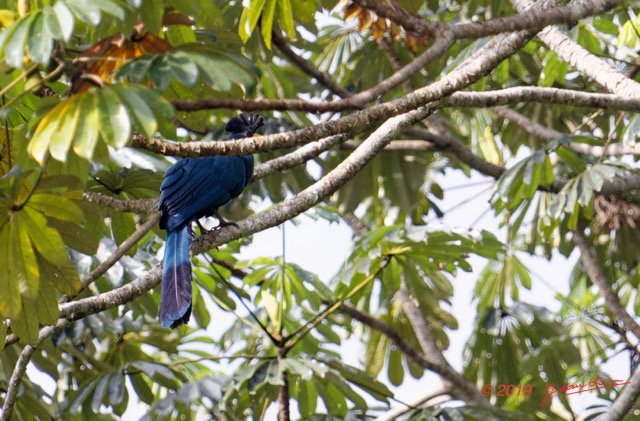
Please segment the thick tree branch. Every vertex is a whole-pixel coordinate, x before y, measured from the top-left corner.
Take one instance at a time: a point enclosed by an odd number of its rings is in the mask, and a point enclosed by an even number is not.
[[[280,157],[275,158],[258,165],[255,167],[252,181],[256,181],[260,179],[278,172],[282,172],[308,161],[318,156],[322,153],[343,142],[347,139],[347,136],[341,135],[328,137],[315,142],[304,145],[296,150]]]
[[[252,100],[238,99],[211,99],[177,100],[171,101],[176,109],[182,111],[196,111],[205,109],[226,108],[248,111],[291,111],[324,112],[362,109],[368,103],[378,98],[387,92],[405,82],[414,74],[419,71],[430,62],[443,55],[451,44],[451,37],[444,34],[435,40],[431,47],[411,62],[372,88],[352,95],[347,92],[341,92],[342,99],[331,101],[310,101],[298,99],[278,99],[272,100],[256,99]]]
[[[466,401],[486,409],[493,409],[493,407],[489,402],[472,383],[455,370],[448,362],[441,351],[438,347],[429,322],[424,316],[421,309],[415,304],[406,286],[403,281],[397,295],[399,300],[407,317],[415,332],[419,342],[427,359],[438,366],[442,370],[441,375],[450,381],[453,385],[452,394],[460,397]]]
[[[358,321],[364,325],[383,334],[402,352],[411,360],[418,365],[426,369],[439,373],[445,372],[439,368],[438,364],[427,359],[420,351],[410,344],[390,325],[374,317],[359,310],[354,306],[347,304],[341,304],[339,311]]]
[[[385,147],[384,151],[397,152],[432,152],[438,150],[431,142],[420,140],[395,140]],[[362,143],[355,141],[349,141],[340,145],[340,149],[347,150],[354,150]]]
[[[619,421],[623,420],[636,403],[640,395],[640,365],[632,374],[629,380],[631,383],[625,386],[606,413],[599,419],[602,421]]]
[[[598,57],[592,54],[575,42],[554,26],[548,26],[538,33],[539,38],[562,59],[584,74],[588,76],[602,86],[608,91],[624,97],[640,99],[640,84],[618,72]],[[526,10],[538,8],[538,3],[528,0],[512,0],[517,9],[522,12]],[[586,5],[588,2],[581,2],[576,5]]]
[[[438,108],[459,107],[471,108],[476,107],[490,107],[532,102],[611,110],[635,112],[640,112],[640,99],[626,97],[618,94],[594,93],[566,89],[526,86],[528,87],[515,87],[492,91],[476,92],[456,92],[446,99],[438,103]],[[318,112],[351,110],[360,108],[341,101],[332,101],[280,100],[264,100],[242,99],[238,100],[216,99],[208,99],[193,103],[193,110],[224,108],[237,109],[245,111],[267,110],[274,111],[293,110]],[[177,108],[184,106],[183,102],[176,102]]]
[[[96,203],[101,206],[117,210],[121,212],[148,213],[157,210],[157,199],[149,199],[127,200],[117,199],[104,194],[93,192],[85,192],[83,196],[85,200]]]
[[[589,108],[625,111],[640,112],[640,98],[630,98],[616,94],[590,93],[580,91],[554,88],[536,87],[514,87],[495,91],[475,92],[457,92],[444,101],[440,102],[439,108],[452,107],[464,107],[468,108],[479,107],[492,107],[502,105],[512,105],[520,103],[538,102],[544,104],[553,104]]]
[[[507,32],[513,32],[523,30],[539,30],[551,24],[569,24],[582,18],[599,14],[612,9],[621,4],[621,0],[589,0],[558,7],[541,10],[522,11],[515,15],[482,22],[447,24],[428,20],[409,13],[398,7],[393,7],[392,3],[373,0],[353,0],[353,2],[362,7],[375,12],[378,16],[386,18],[410,31],[425,35],[431,38],[444,31],[450,31],[456,39],[475,39]]]
[[[234,155],[245,155],[257,152],[288,147],[311,142],[329,136],[341,134],[360,133],[373,128],[389,118],[405,113],[448,96],[486,75],[503,60],[518,51],[530,38],[531,34],[526,31],[507,35],[500,35],[491,40],[482,48],[474,53],[457,68],[443,78],[400,99],[381,104],[345,117],[291,132],[221,142],[217,141],[205,141],[176,143],[155,139],[147,139],[139,135],[134,136],[134,145],[161,154],[177,156]],[[433,45],[425,54],[433,50],[435,55],[443,45]]]
[[[583,232],[579,229],[574,232],[574,241],[580,251],[580,257],[585,270],[591,281],[599,289],[600,293],[608,307],[615,317],[623,323],[625,329],[631,331],[640,340],[640,326],[636,320],[628,313],[620,301],[618,296],[607,279],[596,258],[591,251],[590,246]]]

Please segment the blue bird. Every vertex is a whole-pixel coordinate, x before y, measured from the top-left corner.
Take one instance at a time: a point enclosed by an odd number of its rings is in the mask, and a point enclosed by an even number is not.
[[[164,263],[159,317],[162,326],[174,328],[189,321],[192,305],[192,271],[189,253],[193,234],[191,225],[203,217],[215,215],[220,219],[221,226],[226,223],[217,214],[217,209],[239,195],[249,183],[253,174],[254,160],[252,155],[247,156],[213,156],[181,159],[167,170],[162,183],[159,202],[160,220],[160,228],[167,230],[167,239],[165,245]],[[230,139],[250,137],[265,123],[261,116],[253,114],[242,114],[231,119],[225,127]]]

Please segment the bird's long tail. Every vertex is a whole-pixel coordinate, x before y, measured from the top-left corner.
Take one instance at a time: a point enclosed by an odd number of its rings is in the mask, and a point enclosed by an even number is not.
[[[186,224],[183,228],[168,232],[165,247],[163,275],[159,318],[163,327],[175,328],[180,325],[187,323],[190,317],[192,305],[192,287],[191,283],[192,271],[189,253],[192,239],[190,224]]]

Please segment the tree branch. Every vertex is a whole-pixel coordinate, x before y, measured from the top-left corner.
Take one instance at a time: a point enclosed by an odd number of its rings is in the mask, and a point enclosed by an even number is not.
[[[588,76],[605,88],[607,91],[618,94],[624,97],[640,99],[640,84],[628,78],[624,75],[620,73],[596,56],[590,53],[584,48],[560,31],[557,27],[552,26],[548,26],[538,33],[538,37],[552,50],[558,54],[558,56],[584,74]],[[530,9],[537,8],[539,4],[528,0],[511,0],[520,12]],[[586,6],[587,2],[581,2],[576,4]],[[611,6],[617,6],[616,2],[612,2]]]
[[[467,108],[480,107],[493,107],[501,105],[511,105],[526,102],[536,102],[544,104],[554,104],[588,108],[640,112],[640,98],[630,98],[616,94],[590,93],[574,90],[539,87],[514,87],[494,91],[476,92],[456,92],[438,105],[439,108],[452,107],[463,107]]]
[[[493,407],[489,402],[470,381],[465,378],[450,365],[437,345],[430,324],[423,314],[421,309],[414,303],[410,296],[408,289],[403,281],[399,290],[397,296],[415,332],[419,342],[427,359],[437,365],[443,370],[441,374],[451,382],[455,388],[451,392],[458,395],[466,401],[486,409],[493,409]]]
[[[450,31],[456,39],[475,39],[507,32],[513,32],[523,30],[531,30],[538,31],[551,24],[569,24],[582,18],[602,13],[612,9],[621,4],[621,0],[589,0],[564,6],[555,7],[544,10],[538,10],[522,11],[518,14],[502,18],[498,18],[483,22],[448,24],[427,20],[423,18],[409,13],[398,7],[393,7],[390,3],[373,0],[353,0],[353,2],[362,7],[375,12],[380,17],[387,18],[407,30],[421,34],[431,38],[444,31]]]
[[[491,109],[496,115],[517,125],[532,135],[548,140],[556,139],[562,136],[569,136],[567,134],[551,128],[548,128],[536,122],[513,110],[503,107],[495,107]],[[607,156],[636,155],[640,155],[640,144],[627,145],[621,144],[611,144],[600,146],[572,142],[566,146],[575,152],[596,157]]]
[[[256,181],[269,175],[284,171],[306,162],[318,156],[322,153],[343,142],[348,138],[344,135],[333,136],[304,145],[296,150],[280,157],[275,158],[258,165],[255,167],[252,181]]]
[[[27,367],[35,350],[46,340],[50,337],[57,331],[66,327],[71,324],[71,320],[61,319],[54,325],[42,328],[39,333],[39,337],[35,344],[31,345],[26,345],[19,356],[8,384],[8,387],[0,417],[0,421],[8,421],[11,419],[22,379],[26,372]]]
[[[574,232],[574,241],[580,251],[580,257],[586,272],[593,284],[597,286],[605,302],[615,317],[623,323],[625,329],[630,330],[640,340],[640,326],[636,321],[626,310],[620,301],[618,296],[607,279],[596,258],[591,251],[590,246],[583,232],[579,229]]]
[[[640,365],[632,374],[629,380],[630,384],[626,385],[617,397],[606,413],[602,416],[601,421],[622,421],[636,403],[640,394]]]
[[[322,85],[337,95],[344,98],[350,96],[350,92],[345,89],[333,80],[330,75],[320,70],[308,61],[304,59],[301,55],[293,51],[287,44],[285,39],[281,35],[279,31],[275,30],[272,33],[272,42],[283,54],[287,58],[304,72],[318,81]]]
[[[72,296],[63,296],[60,301],[61,304],[70,301],[106,272],[116,263],[122,258],[127,251],[137,244],[140,239],[146,235],[155,225],[160,220],[160,214],[157,212],[153,212],[144,223],[140,225],[134,233],[118,246],[114,252],[104,261],[81,280],[81,288]]]
[[[434,41],[431,47],[411,62],[372,88],[355,94],[340,91],[343,98],[335,101],[310,101],[299,99],[277,99],[273,100],[257,99],[250,100],[242,99],[216,99],[175,100],[171,102],[178,111],[196,111],[206,109],[224,108],[239,109],[246,111],[272,111],[276,110],[285,111],[325,112],[347,110],[358,110],[363,108],[365,104],[378,98],[387,92],[405,82],[414,74],[420,70],[427,64],[446,52],[451,43],[451,37],[445,33]],[[298,58],[302,61],[306,63],[304,59]]]
[[[339,311],[358,321],[364,325],[383,334],[402,352],[411,360],[418,365],[426,369],[439,373],[445,373],[440,369],[438,364],[427,359],[420,351],[410,344],[390,325],[374,317],[359,310],[355,307],[344,303],[340,306]]]
[[[400,99],[381,104],[336,120],[326,122],[291,132],[221,142],[217,141],[205,141],[174,143],[156,139],[146,139],[138,134],[134,136],[133,145],[161,154],[177,156],[232,155],[246,155],[261,151],[272,150],[307,143],[330,136],[341,134],[360,133],[375,127],[391,117],[405,113],[441,99],[469,85],[487,74],[503,60],[518,51],[530,38],[532,34],[525,32],[497,36],[469,57],[457,68],[443,78]],[[435,44],[423,54],[430,52],[439,55],[442,44]]]
[[[149,213],[157,210],[157,199],[120,200],[104,194],[93,192],[85,192],[83,198],[88,201],[96,203],[101,206],[117,210],[121,212],[145,213]]]
[[[625,97],[617,94],[595,93],[566,89],[528,86],[507,88],[499,90],[479,92],[456,92],[446,99],[438,103],[438,108],[459,107],[471,108],[476,107],[492,107],[500,105],[510,105],[535,102],[545,104],[555,104],[579,107],[636,112],[640,112],[640,99]],[[197,104],[193,104],[192,111],[196,110],[224,108],[237,109],[245,111],[258,111],[262,110],[277,111],[295,110],[300,111],[320,112],[353,110],[360,108],[347,103],[338,101],[310,101],[297,99],[293,100],[286,99],[278,100],[244,99],[231,100],[215,99],[198,100]],[[176,107],[182,107],[184,102],[176,102]]]

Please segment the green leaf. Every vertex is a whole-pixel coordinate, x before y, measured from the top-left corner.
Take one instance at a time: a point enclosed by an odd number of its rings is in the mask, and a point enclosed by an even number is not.
[[[23,297],[20,313],[15,317],[11,319],[11,326],[13,333],[17,335],[20,339],[20,342],[24,344],[33,344],[38,340],[39,334],[39,328],[38,319],[36,311],[36,307],[33,302],[33,301]]]
[[[248,11],[248,16],[249,34],[254,30],[263,12],[265,5],[268,0],[256,0],[251,2]],[[242,33],[239,33],[245,42],[248,37],[244,38]]]
[[[145,24],[146,29],[153,34],[157,34],[162,26],[162,18],[164,11],[163,0],[142,0],[142,4],[139,10],[141,19]]]
[[[110,378],[108,392],[108,401],[110,405],[117,405],[124,401],[123,400],[125,396],[125,386],[124,377],[122,373],[118,372],[112,374]]]
[[[568,149],[560,145],[555,151],[559,158],[572,169],[575,173],[579,174],[585,171],[586,165],[583,160],[578,157],[575,153]]]
[[[138,397],[141,401],[149,405],[153,403],[155,399],[155,397],[148,384],[144,379],[141,374],[132,374],[128,376],[132,386]]]
[[[9,318],[13,318],[19,315],[21,304],[21,297],[18,279],[18,274],[14,265],[16,249],[16,245],[19,240],[14,228],[14,224],[10,223],[4,225],[0,231],[0,244],[3,244],[0,248],[0,267],[9,269],[0,271],[0,286],[3,292],[0,296],[0,314],[5,317]]]
[[[74,139],[80,113],[82,112],[78,106],[79,98],[81,95],[70,98],[63,102],[63,108],[60,112],[61,116],[58,123],[58,127],[51,137],[49,148],[52,157],[57,160],[62,162],[66,161],[68,152]]]
[[[158,128],[158,124],[151,108],[138,94],[137,89],[134,88],[134,85],[127,84],[113,85],[113,90],[120,98],[122,102],[126,107],[128,111],[128,115],[132,124],[132,128],[142,133],[147,137],[154,136]]]
[[[296,36],[294,18],[291,0],[280,0],[276,3],[278,4],[279,20],[278,22],[280,27],[284,30],[288,37],[292,41],[296,41]]]
[[[154,85],[160,90],[166,89],[170,82],[172,77],[172,68],[169,61],[169,54],[163,54],[161,55],[155,56],[151,62],[150,73],[151,80],[152,80]],[[139,79],[135,81],[142,80]]]
[[[402,356],[400,352],[396,349],[392,349],[389,354],[389,359],[388,374],[389,380],[393,385],[397,386],[401,384],[404,378],[404,369],[402,363]]]
[[[81,253],[89,255],[94,255],[97,251],[100,241],[100,237],[92,230],[78,224],[78,222],[67,222],[56,219],[50,219],[48,222],[50,227],[51,227],[58,231],[65,245]]]
[[[122,147],[129,141],[131,134],[131,123],[129,118],[127,109],[111,87],[107,87],[99,90],[97,94],[99,99],[98,107],[99,111],[99,122],[100,134],[106,143],[113,146],[118,149]]]
[[[33,245],[42,258],[38,261],[42,272],[47,274],[50,280],[59,291],[65,294],[70,295],[74,294],[80,287],[80,280],[77,271],[70,261],[68,254],[60,235],[57,231],[47,226],[47,222],[44,216],[34,210],[25,207],[21,216],[25,221],[29,228],[29,236]]]
[[[102,18],[102,15],[101,11],[93,0],[64,0],[67,5],[74,13],[79,19],[90,24],[95,26],[99,24]]]
[[[73,150],[79,156],[91,161],[98,140],[99,130],[99,112],[97,106],[97,97],[92,93],[86,93],[78,102],[78,123],[77,128],[73,142]]]
[[[269,49],[271,49],[271,40],[273,27],[273,23],[275,14],[275,10],[277,2],[276,0],[267,0],[261,15],[261,31],[265,45]]]
[[[31,24],[29,29],[28,46],[28,52],[31,59],[36,63],[45,65],[48,64],[51,58],[51,54],[53,47],[53,43],[48,31],[45,28],[45,17],[43,13],[36,13]]]
[[[38,298],[34,301],[38,322],[42,325],[54,325],[58,320],[60,316],[58,304],[55,291],[51,283],[45,279],[41,279],[38,290]]]
[[[281,308],[280,304],[274,295],[265,290],[261,290],[261,300],[271,320],[274,325],[274,330],[277,331],[280,329],[281,321]]]
[[[58,19],[56,13],[56,9],[50,6],[48,6],[43,9],[43,14],[45,26],[46,29],[53,38],[66,41],[69,37],[65,37],[65,32],[69,30],[69,27],[63,27]],[[63,8],[68,12],[65,5],[61,2],[57,2],[56,6]],[[73,32],[73,18],[71,15],[70,28]]]
[[[24,212],[17,212],[14,217],[12,228],[13,234],[15,237],[13,263],[17,276],[14,282],[19,282],[22,295],[32,300],[37,297],[40,280],[40,274],[32,245],[29,239],[29,220],[24,218]]]
[[[15,68],[22,68],[25,49],[25,44],[27,40],[27,33],[30,21],[30,16],[26,16],[12,25],[15,25],[15,30],[7,29],[8,33],[8,38],[6,41],[6,45],[4,49],[5,60],[8,65]]]
[[[136,229],[136,226],[133,214],[115,211],[111,211],[109,214],[111,221],[111,226],[114,240],[118,246],[122,243],[131,236]],[[135,254],[136,247],[134,246],[129,250],[128,254],[131,255]]]
[[[83,219],[83,213],[79,206],[71,200],[64,196],[58,194],[38,193],[34,193],[27,204],[27,207],[34,209],[48,217],[54,218],[69,222],[77,223]]]
[[[185,52],[179,50],[167,55],[168,60],[172,73],[181,84],[188,86],[192,86],[197,81],[198,75],[198,66],[192,61],[190,56]]]

